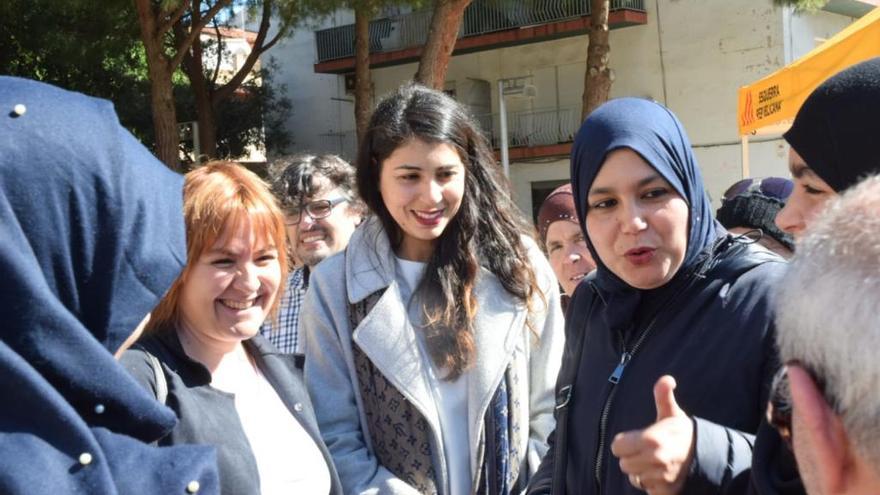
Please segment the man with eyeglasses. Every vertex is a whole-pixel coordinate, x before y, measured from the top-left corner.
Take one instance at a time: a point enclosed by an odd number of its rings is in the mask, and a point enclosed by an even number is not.
[[[877,309],[880,303],[880,176],[872,176],[831,202],[822,215],[815,219],[798,243],[798,254],[790,265],[778,298],[777,337],[781,358],[785,362],[792,405],[790,414],[773,414],[773,422],[794,450],[802,482],[808,494],[880,494],[880,390],[877,385],[880,378],[880,362],[876,355],[880,342]]]
[[[308,285],[309,270],[324,259],[346,247],[351,235],[362,220],[365,213],[365,206],[357,199],[354,189],[354,168],[338,156],[301,154],[277,159],[270,165],[269,178],[270,186],[285,213],[290,253],[297,267],[289,274],[277,321],[266,321],[261,331],[281,352],[299,356],[298,365],[302,364],[304,358],[302,344],[298,331],[301,303]]]

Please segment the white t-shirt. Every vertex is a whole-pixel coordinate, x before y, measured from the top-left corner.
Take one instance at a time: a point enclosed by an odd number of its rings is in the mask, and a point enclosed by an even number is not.
[[[423,359],[429,364],[429,383],[435,399],[444,447],[445,459],[449,475],[450,495],[469,495],[472,487],[470,459],[467,397],[468,385],[468,372],[464,373],[453,382],[441,379],[447,374],[446,370],[436,368],[428,352],[424,347],[424,340],[422,332],[416,331]],[[401,292],[405,300],[409,300],[424,274],[426,263],[411,261],[397,258],[397,277],[401,282]],[[410,319],[415,328],[421,327],[423,315],[420,308],[410,308]]]
[[[255,458],[258,470],[262,495],[302,493],[315,494],[329,494],[331,484],[330,474],[324,457],[313,439],[292,414],[260,371],[253,387],[244,387],[235,394],[235,406]]]

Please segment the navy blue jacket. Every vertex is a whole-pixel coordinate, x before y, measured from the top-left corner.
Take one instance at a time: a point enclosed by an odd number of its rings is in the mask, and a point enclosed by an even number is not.
[[[773,333],[770,295],[786,266],[778,256],[727,236],[715,243],[712,258],[698,264],[698,269],[680,280],[670,299],[659,303],[652,314],[641,317],[628,335],[613,331],[599,315],[604,304],[589,279],[579,285],[570,304],[566,324],[567,347],[557,387],[560,405],[565,402],[564,386],[574,385],[567,406],[565,437],[560,437],[561,424],[550,438],[550,449],[530,485],[529,494],[558,493],[586,495],[600,493],[618,494],[639,493],[629,482],[609,448],[616,433],[644,428],[656,421],[652,387],[662,375],[671,374],[679,383],[675,391],[677,402],[695,420],[695,459],[682,493],[715,494],[736,486],[730,482],[750,465],[754,435],[763,416],[770,382],[777,365]],[[609,380],[620,362],[624,348],[632,354],[615,384]],[[557,466],[556,451],[563,442],[567,451],[565,466]],[[653,327],[636,351],[632,352],[635,340],[654,321]],[[608,402],[607,424],[600,440],[600,418]]]
[[[182,212],[182,177],[169,171],[120,126],[110,103],[32,81],[0,76],[0,347],[0,460],[0,493],[86,493],[91,494],[186,493],[187,486],[201,494],[218,492],[215,452],[210,447],[188,446],[161,449],[150,445],[176,425],[175,415],[143,390],[112,356],[176,278],[185,261],[185,235]]]

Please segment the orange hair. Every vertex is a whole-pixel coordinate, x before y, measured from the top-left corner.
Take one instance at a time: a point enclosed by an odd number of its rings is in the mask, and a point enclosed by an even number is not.
[[[171,287],[153,311],[146,331],[153,331],[176,326],[180,320],[180,293],[195,262],[206,252],[227,232],[235,232],[245,220],[249,220],[257,239],[275,247],[279,253],[278,260],[281,272],[281,283],[271,310],[272,318],[276,314],[288,273],[288,263],[285,255],[286,233],[283,215],[268,187],[258,176],[236,163],[227,161],[214,161],[185,174],[184,193],[184,214],[187,242],[187,263]]]

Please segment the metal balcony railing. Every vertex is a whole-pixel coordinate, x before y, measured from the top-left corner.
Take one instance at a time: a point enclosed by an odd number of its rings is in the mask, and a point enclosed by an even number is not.
[[[550,145],[571,142],[579,127],[580,110],[573,108],[553,108],[508,113],[508,143],[509,147]],[[499,114],[494,113],[475,116],[483,131],[490,140],[494,148],[500,148],[500,125]]]
[[[545,24],[590,14],[590,0],[474,0],[466,9],[459,34],[460,38],[527,26]],[[428,9],[397,16],[373,20],[370,24],[370,53],[393,51],[421,45],[426,42],[432,11]],[[354,56],[354,24],[315,31],[318,62]],[[625,10],[645,11],[644,0],[611,0],[611,10]]]

